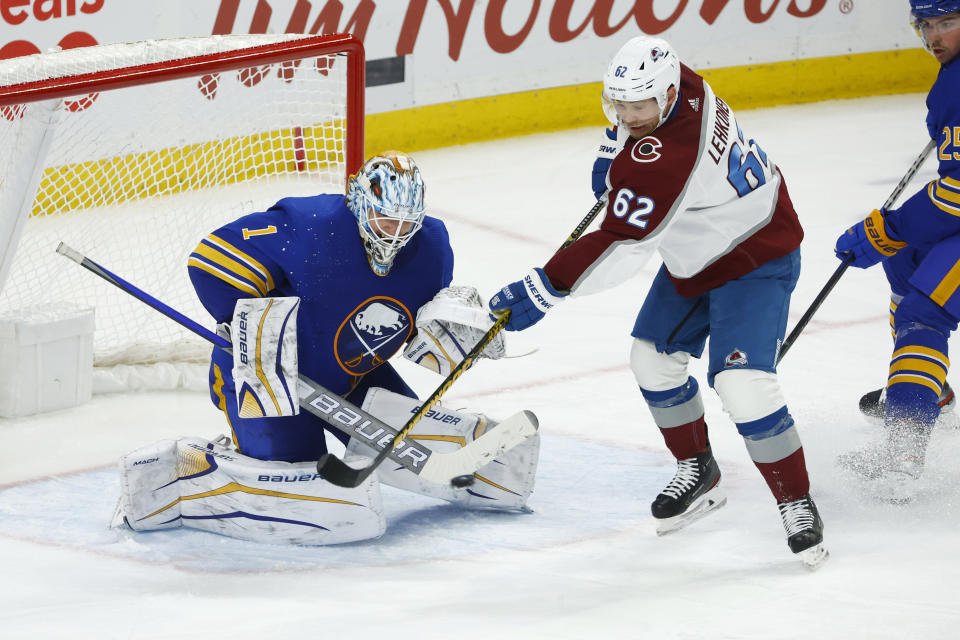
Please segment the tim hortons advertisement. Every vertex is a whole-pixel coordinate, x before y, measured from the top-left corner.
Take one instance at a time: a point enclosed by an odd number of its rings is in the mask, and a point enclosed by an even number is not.
[[[628,39],[642,33],[659,35],[671,41],[685,61],[695,68],[704,69],[915,47],[920,46],[908,23],[908,3],[904,0],[501,0],[81,0],[0,0],[0,59],[29,54],[57,47],[69,48],[110,42],[231,33],[318,33],[351,32],[363,40],[368,58],[367,111],[373,113],[500,94],[599,81],[610,56]]]

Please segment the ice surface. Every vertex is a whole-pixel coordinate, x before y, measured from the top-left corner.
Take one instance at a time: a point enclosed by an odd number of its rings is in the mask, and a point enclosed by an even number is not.
[[[533,355],[496,362],[483,361],[452,386],[445,404],[503,416],[528,407],[539,415],[543,440],[541,469],[529,514],[470,514],[430,501],[387,490],[389,529],[381,541],[319,549],[287,549],[185,531],[126,536],[105,529],[118,484],[110,465],[123,453],[152,440],[183,435],[213,437],[227,428],[203,393],[159,392],[101,395],[75,410],[0,422],[0,638],[278,637],[289,632],[324,638],[577,639],[583,638],[730,639],[942,639],[958,637],[960,565],[955,549],[960,517],[960,431],[935,432],[921,497],[902,508],[877,502],[835,466],[835,456],[867,442],[876,430],[857,413],[857,398],[885,381],[890,349],[885,281],[880,270],[849,270],[781,365],[781,380],[803,441],[831,557],[820,571],[809,574],[789,552],[774,502],[713,392],[704,391],[706,414],[729,500],[724,508],[675,535],[656,537],[648,504],[674,469],[628,368],[629,329],[656,264],[641,277],[605,294],[565,302],[540,325],[507,339],[511,351]],[[547,259],[590,208],[589,174],[598,130],[573,130],[415,154],[427,182],[428,208],[447,223],[457,258],[455,283],[476,285],[485,297]],[[910,95],[741,112],[741,125],[782,169],[807,233],[791,328],[837,266],[831,247],[840,231],[882,203],[925,143],[923,95]],[[440,380],[407,362],[396,364],[422,395],[431,392]],[[923,167],[909,193],[936,175],[932,161]]]

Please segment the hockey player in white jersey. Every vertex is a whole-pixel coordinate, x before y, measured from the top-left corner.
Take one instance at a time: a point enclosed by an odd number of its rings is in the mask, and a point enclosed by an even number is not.
[[[776,376],[777,353],[785,332],[791,294],[799,274],[802,231],[781,173],[761,147],[744,134],[731,109],[702,78],[680,62],[671,46],[660,38],[640,37],[630,40],[612,59],[604,79],[604,108],[615,129],[604,135],[601,155],[612,159],[607,172],[597,168],[610,197],[600,230],[585,235],[519,281],[506,286],[489,301],[492,314],[512,311],[506,329],[525,330],[568,296],[581,296],[607,289],[636,275],[656,252],[664,261],[636,318],[630,362],[637,382],[670,452],[677,458],[677,473],[651,504],[660,534],[675,530],[724,504],[719,471],[708,437],[699,385],[688,373],[689,358],[700,356],[710,336],[708,384],[715,389],[778,505],[790,549],[814,568],[827,557],[822,542],[822,522],[810,493],[803,448]]]

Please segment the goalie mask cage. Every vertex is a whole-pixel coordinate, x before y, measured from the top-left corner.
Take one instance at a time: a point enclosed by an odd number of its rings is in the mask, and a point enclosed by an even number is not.
[[[364,63],[363,45],[351,35],[326,36],[264,35],[217,36],[113,44],[59,51],[0,61],[0,305],[0,315],[80,305],[95,308],[94,360],[98,366],[208,360],[209,345],[178,325],[55,254],[61,239],[192,318],[210,318],[194,295],[187,273],[187,257],[206,234],[245,214],[266,209],[281,197],[343,192],[347,176],[363,163]]]

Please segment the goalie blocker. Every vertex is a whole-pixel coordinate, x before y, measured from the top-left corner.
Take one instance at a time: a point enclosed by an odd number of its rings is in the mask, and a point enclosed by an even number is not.
[[[299,307],[299,297],[276,297],[272,298],[245,298],[237,301],[229,330],[233,351],[233,377],[236,390],[238,413],[241,418],[277,417],[297,415],[299,411],[298,379],[297,311]]]

